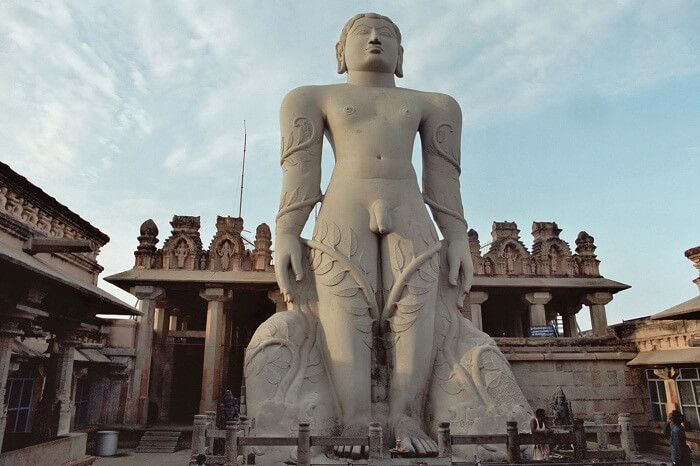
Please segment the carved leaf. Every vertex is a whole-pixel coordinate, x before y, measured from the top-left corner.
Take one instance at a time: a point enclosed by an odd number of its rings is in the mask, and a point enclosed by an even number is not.
[[[346,311],[356,316],[362,316],[369,315],[369,306],[365,305],[359,305],[357,306],[348,306],[346,307]]]
[[[316,270],[320,265],[322,261],[323,257],[323,253],[319,252],[314,249],[310,249],[310,250],[312,254],[310,262],[310,265],[312,270]]]
[[[437,274],[439,274],[439,262],[438,255],[436,254],[430,258],[429,263],[432,270]]]
[[[331,224],[332,235],[331,240],[331,244],[334,248],[335,247],[340,243],[341,239],[341,232],[339,228],[335,223]]]
[[[397,302],[397,309],[400,314],[413,314],[425,307],[425,302],[421,301],[421,302],[410,304],[404,304],[401,302]]]
[[[323,284],[327,286],[334,286],[338,284],[342,281],[346,274],[346,270],[341,270],[340,272],[333,274],[326,280],[322,280]]]
[[[460,394],[463,390],[460,384],[454,380],[450,379],[451,380],[441,381],[437,384],[443,391],[450,395],[456,395]]]
[[[356,234],[353,229],[350,229],[350,242],[349,255],[353,257],[356,253],[357,249],[357,242],[358,242]]]
[[[328,231],[328,227],[327,223],[323,220],[318,220],[317,219],[316,228],[318,228],[317,234],[313,236],[317,241],[322,242],[323,242],[327,235]]]
[[[326,254],[321,254],[322,260],[321,264],[319,266],[315,271],[317,275],[323,275],[331,271],[334,265],[335,261],[334,259]]]
[[[407,287],[407,289],[410,294],[417,295],[422,295],[428,293],[431,289],[431,287],[422,287],[416,286],[409,284]]]
[[[404,332],[412,327],[415,322],[416,318],[409,319],[405,319],[398,317],[400,316],[395,316],[391,323],[391,327],[394,333],[398,334]]]
[[[294,134],[293,131],[290,131],[290,136],[289,134],[287,145],[285,149],[285,151],[288,151],[291,147],[293,143],[293,139]]]
[[[400,240],[396,242],[394,249],[394,256],[395,268],[402,272],[405,264],[405,258],[404,253],[401,248],[401,244]]]
[[[346,288],[340,289],[333,289],[332,291],[336,296],[343,297],[350,297],[354,296],[358,293],[359,289],[359,286],[355,284],[352,285]]]
[[[427,282],[433,282],[437,279],[437,275],[432,271],[430,267],[424,268],[426,267],[423,267],[418,270],[418,274],[421,279]]]

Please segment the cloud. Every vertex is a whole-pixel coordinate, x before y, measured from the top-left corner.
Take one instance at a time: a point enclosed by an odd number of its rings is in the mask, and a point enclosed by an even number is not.
[[[700,73],[700,34],[683,2],[675,3],[668,9],[660,4],[632,2],[524,2],[496,1],[485,3],[478,3],[476,7],[461,14],[434,16],[418,36],[407,34],[406,55],[407,77],[415,72],[415,79],[427,87],[453,93],[456,89],[458,99],[466,108],[465,117],[467,124],[486,118],[503,118],[510,112],[527,110],[585,95],[599,95],[610,98],[635,93],[665,80]]]

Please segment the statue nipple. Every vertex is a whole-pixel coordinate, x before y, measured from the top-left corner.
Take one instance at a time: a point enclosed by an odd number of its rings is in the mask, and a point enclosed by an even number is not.
[[[372,205],[370,211],[370,223],[369,227],[371,232],[382,234],[388,233],[392,231],[392,225],[389,208],[387,204],[384,200],[377,200]]]

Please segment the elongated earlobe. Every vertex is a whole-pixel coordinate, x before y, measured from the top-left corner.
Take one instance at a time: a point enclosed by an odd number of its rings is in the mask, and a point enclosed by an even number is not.
[[[395,74],[398,78],[402,78],[404,74],[403,73],[402,65],[403,63],[403,55],[404,51],[403,46],[399,46],[397,65],[395,70]]]
[[[346,73],[347,69],[346,63],[344,57],[344,48],[339,41],[336,45],[336,56],[338,64],[337,71],[338,74],[342,74]]]

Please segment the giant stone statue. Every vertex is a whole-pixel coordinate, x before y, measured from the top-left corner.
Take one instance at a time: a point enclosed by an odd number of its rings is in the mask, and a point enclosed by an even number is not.
[[[275,268],[280,289],[291,310],[274,315],[257,330],[246,352],[245,372],[249,413],[257,419],[251,435],[291,435],[298,422],[309,421],[314,435],[367,435],[369,421],[382,422],[389,447],[399,437],[404,448],[418,456],[436,455],[435,431],[438,421],[450,421],[454,433],[504,433],[506,421],[515,418],[527,426],[531,410],[513,376],[509,365],[491,338],[475,328],[459,313],[474,276],[460,192],[461,109],[450,96],[395,87],[395,77],[402,77],[403,50],[399,28],[388,18],[374,13],[356,15],[346,23],[336,47],[339,73],[347,73],[346,84],[300,87],[289,92],[281,106],[283,186],[276,223]],[[324,133],[334,151],[335,165],[326,193],[320,192],[322,140]],[[295,452],[273,447],[255,450],[265,464],[293,459]],[[410,159],[416,133],[420,134],[423,164],[422,192]],[[311,240],[299,237],[314,204],[322,202]],[[367,454],[361,447],[336,447],[336,456],[358,458]],[[483,458],[496,453],[496,448],[463,447],[462,454]],[[430,210],[444,239],[440,241],[426,205]]]

